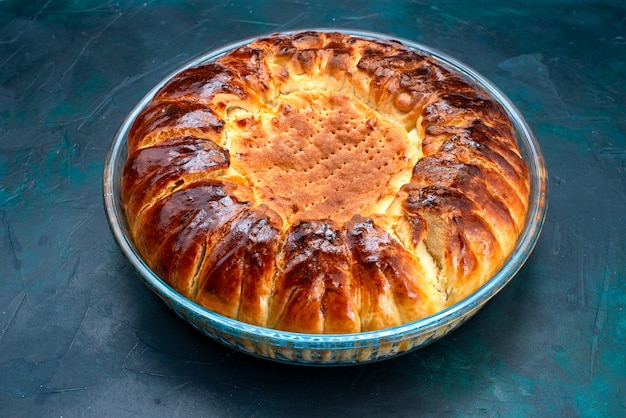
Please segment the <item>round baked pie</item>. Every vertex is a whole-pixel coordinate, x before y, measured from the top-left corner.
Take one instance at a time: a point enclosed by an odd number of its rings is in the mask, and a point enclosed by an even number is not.
[[[427,317],[472,294],[498,271],[513,249],[525,223],[529,190],[528,171],[518,149],[514,131],[504,108],[478,85],[430,56],[393,41],[374,40],[346,34],[310,31],[267,36],[173,76],[137,116],[128,134],[128,157],[122,175],[122,199],[131,234],[139,252],[153,271],[185,297],[219,314],[258,326],[305,333],[353,333],[390,327]]]

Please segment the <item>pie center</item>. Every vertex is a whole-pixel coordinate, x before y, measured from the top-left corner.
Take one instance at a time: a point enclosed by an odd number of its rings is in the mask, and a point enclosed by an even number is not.
[[[306,92],[302,91],[279,96],[272,107],[253,115],[235,120],[227,134],[231,156],[231,166],[251,184],[258,199],[291,223],[298,220],[331,218],[337,222],[345,222],[357,214],[368,216],[385,211],[401,186],[410,180],[412,169],[420,155],[416,142],[417,136],[408,133],[404,127],[382,116],[356,98],[341,93],[324,91]]]

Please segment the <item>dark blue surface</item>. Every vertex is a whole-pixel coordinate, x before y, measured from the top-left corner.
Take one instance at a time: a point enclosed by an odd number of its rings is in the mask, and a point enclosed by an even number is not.
[[[626,7],[620,2],[571,1],[479,2],[344,2],[320,1],[258,1],[245,3],[60,1],[36,2],[5,1],[0,3],[0,374],[0,415],[5,416],[321,416],[468,416],[626,416],[626,90]],[[486,76],[510,97],[526,117],[542,146],[550,175],[549,211],[542,238],[521,273],[474,318],[450,336],[421,350],[393,360],[358,367],[316,369],[277,364],[240,354],[208,340],[173,315],[136,277],[113,242],[103,210],[101,178],[107,147],[126,113],[157,82],[186,60],[225,43],[275,31],[313,27],[333,27],[378,31],[424,43],[460,59]]]

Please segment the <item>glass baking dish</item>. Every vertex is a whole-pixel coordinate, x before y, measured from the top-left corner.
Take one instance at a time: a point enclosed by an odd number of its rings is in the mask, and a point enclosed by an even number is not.
[[[104,203],[111,230],[118,245],[143,282],[177,314],[202,333],[223,344],[251,355],[282,362],[312,365],[339,365],[360,364],[391,358],[420,348],[446,335],[469,319],[513,278],[530,255],[540,234],[547,208],[547,172],[539,145],[524,118],[507,97],[490,82],[478,73],[454,58],[421,44],[372,32],[333,30],[347,34],[372,39],[394,39],[421,53],[429,55],[456,71],[489,93],[504,107],[514,127],[522,156],[528,166],[530,178],[529,209],[525,226],[513,252],[500,270],[476,292],[452,306],[421,320],[382,330],[352,334],[306,334],[280,331],[251,325],[219,315],[198,305],[179,294],[152,271],[140,256],[131,239],[121,203],[121,173],[127,157],[127,136],[131,125],[138,114],[150,101],[156,92],[171,78],[184,69],[214,60],[234,49],[253,41],[248,39],[205,53],[186,63],[165,78],[144,96],[128,115],[115,135],[106,159],[103,180]]]

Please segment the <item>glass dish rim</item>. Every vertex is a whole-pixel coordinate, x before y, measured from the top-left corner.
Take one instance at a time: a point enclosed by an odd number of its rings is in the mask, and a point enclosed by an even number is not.
[[[490,94],[504,107],[514,126],[520,143],[520,137],[529,151],[525,158],[532,184],[533,173],[537,174],[537,187],[531,187],[529,199],[529,209],[525,226],[512,253],[500,270],[481,287],[469,296],[453,305],[426,318],[385,329],[351,334],[312,334],[283,331],[244,323],[215,313],[191,301],[178,293],[152,271],[138,254],[129,236],[122,230],[120,222],[124,222],[123,213],[116,200],[115,174],[119,171],[115,167],[118,157],[125,152],[121,148],[126,145],[126,135],[134,119],[164,84],[181,71],[204,62],[216,59],[229,51],[267,35],[256,36],[228,44],[201,54],[179,66],[148,91],[126,116],[116,133],[107,153],[103,175],[103,194],[107,220],[117,245],[143,281],[164,301],[171,301],[180,308],[200,316],[212,326],[233,335],[244,333],[248,340],[293,349],[304,349],[345,350],[368,347],[381,342],[392,343],[421,335],[472,315],[512,280],[529,257],[535,246],[542,229],[547,210],[547,171],[538,141],[517,107],[492,82],[470,67],[452,56],[423,44],[403,38],[371,31],[324,28],[316,28],[277,32],[281,34],[291,34],[309,31],[322,32],[337,32],[381,41],[398,41],[407,47],[432,56],[452,68],[462,73]]]

